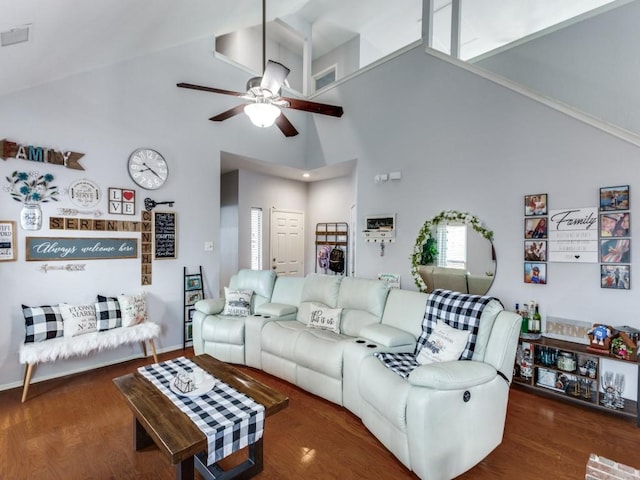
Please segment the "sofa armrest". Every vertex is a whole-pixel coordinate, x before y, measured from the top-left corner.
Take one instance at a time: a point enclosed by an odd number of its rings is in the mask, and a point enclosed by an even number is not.
[[[284,304],[280,303],[266,303],[257,307],[254,314],[266,315],[274,317],[282,317],[290,315],[294,315],[297,311],[297,307],[293,305]]]
[[[412,371],[407,380],[413,385],[431,388],[438,390],[456,390],[468,388],[486,383],[495,378],[497,374],[497,370],[491,365],[487,363],[475,361],[465,361],[459,360],[423,365],[419,366]]]
[[[381,324],[371,324],[362,328],[359,335],[372,342],[384,347],[389,347],[408,346],[415,347],[416,339],[413,335],[401,329],[392,326]]]
[[[196,310],[203,313],[207,315],[213,315],[221,313],[223,311],[225,304],[225,298],[217,298],[215,299],[206,299],[196,302],[195,307]]]

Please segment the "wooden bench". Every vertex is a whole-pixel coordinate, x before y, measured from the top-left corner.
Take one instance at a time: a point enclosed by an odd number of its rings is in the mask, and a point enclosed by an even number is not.
[[[96,351],[113,349],[126,344],[141,342],[144,356],[147,357],[147,350],[145,342],[149,342],[154,362],[158,362],[157,356],[153,339],[160,334],[160,325],[147,321],[142,323],[128,327],[120,327],[105,331],[90,333],[72,337],[59,337],[39,342],[22,344],[19,351],[20,363],[26,365],[23,385],[22,404],[26,399],[30,383],[35,367],[38,363],[52,362],[74,356],[84,356]]]

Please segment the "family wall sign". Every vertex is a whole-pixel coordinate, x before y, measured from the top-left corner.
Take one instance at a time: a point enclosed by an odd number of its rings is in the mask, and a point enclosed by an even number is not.
[[[84,170],[84,168],[78,161],[86,154],[72,151],[61,151],[41,146],[27,145],[23,145],[4,139],[0,140],[0,159],[5,160],[8,158],[12,158],[64,166],[69,169]]]

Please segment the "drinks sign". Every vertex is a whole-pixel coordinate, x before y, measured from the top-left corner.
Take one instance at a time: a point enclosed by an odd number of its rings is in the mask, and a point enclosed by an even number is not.
[[[549,217],[548,238],[549,242],[548,251],[548,262],[598,263],[598,216],[597,207],[578,208],[557,210],[549,210]]]

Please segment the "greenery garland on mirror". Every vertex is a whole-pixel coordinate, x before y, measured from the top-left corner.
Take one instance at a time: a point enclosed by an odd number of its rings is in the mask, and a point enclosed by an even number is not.
[[[453,210],[447,210],[440,213],[430,220],[425,221],[418,234],[412,254],[410,255],[411,265],[411,271],[415,283],[419,291],[425,291],[426,285],[419,273],[418,267],[426,263],[421,262],[423,255],[437,255],[437,251],[432,234],[432,229],[439,224],[452,222],[463,223],[470,226],[477,232],[489,241],[493,241],[493,232],[484,228],[478,218],[470,213]],[[424,252],[425,243],[429,247],[427,252]]]

